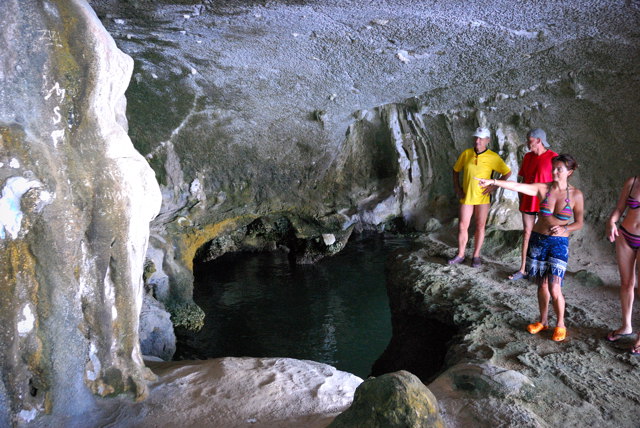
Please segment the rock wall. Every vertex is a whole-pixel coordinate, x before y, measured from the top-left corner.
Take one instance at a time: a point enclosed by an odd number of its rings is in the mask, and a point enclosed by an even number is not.
[[[184,321],[198,323],[197,309],[191,306],[192,264],[199,251],[212,256],[220,248],[239,248],[237,235],[246,236],[250,223],[276,215],[292,223],[314,223],[313,231],[291,229],[299,238],[321,242],[321,236],[350,227],[383,229],[402,223],[420,231],[449,224],[458,209],[451,186],[451,167],[460,151],[469,146],[474,127],[488,125],[495,134],[491,146],[515,169],[523,153],[526,130],[534,126],[546,129],[554,151],[573,153],[582,165],[574,180],[587,196],[587,236],[604,216],[624,177],[634,171],[634,159],[640,158],[640,126],[637,122],[639,49],[637,23],[640,14],[637,2],[555,1],[532,4],[514,14],[512,1],[488,0],[466,4],[451,0],[426,3],[414,0],[380,3],[329,0],[244,2],[180,1],[173,2],[90,0],[107,29],[135,62],[133,81],[127,92],[131,139],[153,167],[163,192],[163,209],[153,225],[154,288],[158,299],[185,311]],[[520,228],[515,193],[501,193],[491,211],[491,224],[505,228]]]
[[[27,423],[47,413],[70,418],[87,412],[94,406],[95,395],[104,396],[130,391],[139,398],[145,395],[148,372],[142,361],[137,331],[142,297],[142,272],[149,234],[149,223],[159,210],[161,196],[152,171],[128,139],[124,95],[133,67],[133,60],[119,50],[88,4],[82,0],[60,1],[5,1],[0,3],[1,26],[0,39],[0,177],[1,184],[0,215],[1,341],[0,426]]]

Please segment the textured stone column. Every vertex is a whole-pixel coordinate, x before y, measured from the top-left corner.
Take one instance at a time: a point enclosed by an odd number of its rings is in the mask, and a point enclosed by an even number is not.
[[[0,3],[0,177],[0,332],[2,381],[0,385],[0,426],[28,421],[47,413],[72,417],[92,408],[96,394],[103,396],[131,391],[139,398],[146,393],[145,378],[148,372],[142,361],[138,341],[138,320],[142,299],[142,269],[149,236],[149,221],[158,213],[161,197],[153,172],[127,136],[124,93],[132,73],[133,61],[119,49],[84,0],[5,0]]]

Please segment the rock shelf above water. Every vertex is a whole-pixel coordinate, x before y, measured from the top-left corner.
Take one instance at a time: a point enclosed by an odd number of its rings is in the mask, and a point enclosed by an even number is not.
[[[311,428],[324,428],[336,415],[346,409],[351,403],[355,389],[361,383],[362,379],[324,364],[286,358],[221,358],[212,360],[167,363],[163,362],[146,362],[158,378],[150,386],[149,397],[142,403],[133,403],[127,400],[106,400],[101,403],[101,409],[91,416],[91,426],[107,426],[149,428],[182,426],[186,427],[263,428],[273,427],[288,428],[304,427]]]
[[[563,290],[566,298],[566,320],[569,338],[560,343],[551,341],[551,330],[531,336],[525,326],[538,318],[536,286],[526,280],[510,281],[506,278],[516,264],[503,264],[500,256],[487,256],[482,267],[475,269],[467,265],[448,266],[445,261],[455,251],[449,239],[432,235],[421,240],[422,248],[398,253],[389,264],[391,275],[389,287],[395,336],[398,329],[415,319],[432,319],[458,331],[442,343],[431,343],[435,347],[443,347],[447,350],[441,370],[425,380],[438,401],[445,421],[451,426],[468,426],[487,427],[499,425],[535,427],[544,426],[636,427],[640,416],[640,359],[628,353],[633,340],[609,343],[604,338],[609,330],[618,326],[620,315],[615,261],[609,253],[591,266],[591,274],[605,278],[600,286],[584,281],[584,274],[568,272]],[[424,354],[415,353],[404,358],[402,369],[421,372]],[[426,336],[404,337],[403,350],[410,350],[412,344],[425,340]],[[636,311],[633,325],[640,326],[640,314]]]

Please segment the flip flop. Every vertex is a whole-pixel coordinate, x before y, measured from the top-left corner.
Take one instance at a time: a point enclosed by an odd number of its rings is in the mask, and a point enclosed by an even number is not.
[[[457,256],[452,259],[448,260],[448,264],[451,265],[457,264],[461,263],[465,261],[465,259],[466,258]]]
[[[482,264],[482,259],[479,257],[473,257],[472,260],[472,267],[477,268],[481,266]]]
[[[556,327],[554,330],[553,337],[552,335],[552,340],[557,342],[562,341],[566,338],[567,333],[566,328],[562,327]]]
[[[625,334],[620,333],[616,333],[615,330],[613,330],[609,332],[605,338],[607,341],[611,342],[615,342],[622,339],[626,337],[629,337],[635,335],[633,332]]]
[[[632,355],[636,356],[640,355],[640,345],[634,345],[629,352]]]
[[[517,271],[508,277],[509,280],[513,281],[521,279],[525,279],[529,276],[525,273],[523,273],[519,271]]]
[[[549,327],[544,325],[540,322],[536,322],[536,323],[529,324],[527,327],[528,332],[532,334],[536,334],[543,330],[547,330]]]

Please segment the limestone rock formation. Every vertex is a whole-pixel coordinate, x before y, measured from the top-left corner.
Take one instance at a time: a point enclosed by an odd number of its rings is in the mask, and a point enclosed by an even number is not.
[[[358,385],[362,384],[362,379],[321,363],[284,358],[220,358],[198,361],[161,363],[149,362],[149,367],[157,376],[157,381],[149,383],[149,397],[143,402],[113,399],[101,401],[99,409],[91,415],[90,420],[83,428],[112,426],[123,427],[150,428],[183,426],[188,427],[255,428],[324,428],[338,414],[348,408]]]
[[[148,294],[144,294],[140,316],[139,334],[141,351],[145,356],[154,356],[166,361],[170,361],[175,353],[176,347],[176,338],[174,332],[174,328],[169,314],[161,303]]]
[[[130,391],[140,398],[146,394],[146,382],[150,374],[142,362],[138,337],[139,314],[142,301],[142,270],[149,234],[149,223],[159,210],[161,196],[152,171],[143,157],[135,150],[127,134],[124,93],[133,68],[133,60],[120,51],[86,2],[77,0],[35,2],[10,0],[0,2],[0,184],[3,193],[0,202],[0,274],[2,291],[0,340],[3,348],[0,357],[0,426],[10,426],[44,418],[44,413],[72,418],[90,411],[95,405],[95,395],[104,396]]]
[[[445,428],[440,416],[436,399],[426,386],[415,376],[405,371],[400,371],[383,375],[379,377],[365,380],[356,390],[351,407],[336,417],[329,427],[330,428]]]
[[[526,131],[532,126],[546,129],[554,151],[574,153],[581,165],[574,182],[599,204],[587,203],[587,218],[596,223],[604,217],[623,178],[635,168],[634,159],[640,158],[640,126],[637,120],[639,49],[637,25],[640,12],[636,1],[609,2],[594,0],[536,2],[517,8],[508,0],[485,0],[476,2],[400,0],[390,3],[359,0],[254,1],[148,1],[89,0],[121,49],[136,60],[133,81],[127,92],[131,140],[154,168],[163,192],[163,210],[153,224],[154,254],[162,254],[162,262],[156,264],[164,288],[157,297],[171,308],[183,309],[181,322],[197,325],[201,316],[191,304],[192,266],[195,255],[243,234],[252,222],[275,215],[297,222],[318,223],[314,234],[291,230],[307,241],[320,241],[322,234],[339,233],[349,227],[383,229],[400,223],[422,231],[436,220],[446,226],[457,214],[451,183],[451,167],[476,125],[488,125],[493,131],[492,149],[498,151],[512,168],[517,169]],[[509,229],[520,228],[514,192],[500,192],[491,211],[490,223]],[[592,242],[590,225],[580,235]]]

